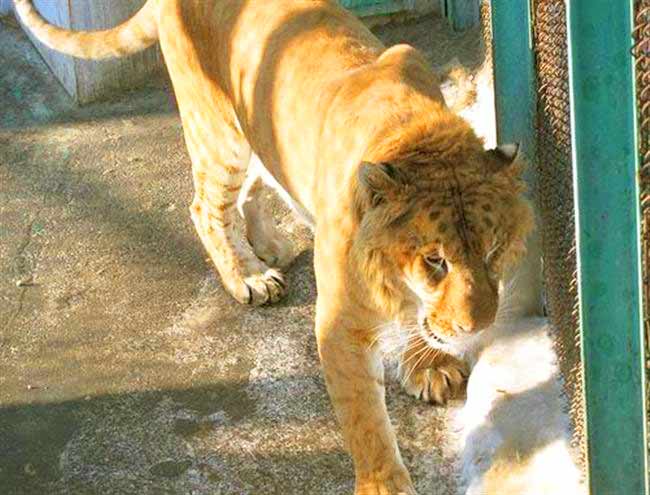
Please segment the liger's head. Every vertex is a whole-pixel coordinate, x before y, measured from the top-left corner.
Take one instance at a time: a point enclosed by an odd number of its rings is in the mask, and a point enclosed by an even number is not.
[[[522,165],[516,158],[518,146],[506,145],[486,152],[480,145],[441,157],[430,153],[412,153],[397,161],[385,163],[361,163],[358,173],[358,187],[360,228],[353,249],[370,285],[377,304],[392,313],[408,305],[418,308],[420,328],[427,341],[433,345],[453,342],[484,329],[494,322],[499,304],[499,284],[506,270],[514,264],[525,251],[525,241],[534,224],[530,205],[523,196],[525,188],[521,177]]]

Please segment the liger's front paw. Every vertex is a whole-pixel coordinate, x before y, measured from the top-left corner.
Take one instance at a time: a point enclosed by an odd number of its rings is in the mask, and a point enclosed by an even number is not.
[[[355,495],[416,495],[416,493],[409,475],[407,471],[398,471],[387,477],[375,476],[358,477],[356,481]]]
[[[280,271],[268,267],[264,272],[250,274],[244,277],[234,275],[228,278],[221,276],[224,284],[233,297],[240,303],[254,305],[260,305],[274,303],[280,300],[286,292],[286,286],[283,275]]]
[[[421,400],[436,404],[444,404],[451,399],[460,396],[464,389],[468,373],[465,365],[459,361],[452,361],[435,367],[405,371],[402,372],[402,386],[407,393]]]

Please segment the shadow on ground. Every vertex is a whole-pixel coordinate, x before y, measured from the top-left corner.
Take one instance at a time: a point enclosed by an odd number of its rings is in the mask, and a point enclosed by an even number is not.
[[[291,418],[278,422],[273,418],[255,417],[255,408],[246,392],[247,382],[215,384],[194,389],[131,393],[82,398],[56,403],[11,406],[0,409],[0,431],[3,441],[0,452],[3,461],[0,479],[4,493],[107,493],[147,493],[228,493],[296,493],[309,487],[309,493],[325,493],[322,488],[346,488],[349,481],[341,467],[349,464],[341,448],[333,443],[327,450],[308,451],[292,438],[289,445],[276,445],[263,452],[256,452],[252,442],[248,449],[236,447],[242,443],[241,436],[258,437],[270,436],[275,439],[285,437],[309,418]],[[274,387],[293,388],[295,384],[273,383]],[[324,419],[313,421],[316,429]],[[298,386],[305,377],[296,377]],[[327,417],[327,411],[321,411],[319,415]]]

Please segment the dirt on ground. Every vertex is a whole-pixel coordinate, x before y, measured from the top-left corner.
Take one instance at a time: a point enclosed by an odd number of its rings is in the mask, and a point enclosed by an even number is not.
[[[297,258],[288,271],[289,295],[276,306],[253,308],[238,305],[224,292],[193,229],[188,210],[192,195],[190,168],[175,103],[166,80],[103,103],[78,108],[70,100],[27,39],[11,22],[0,23],[0,414],[0,494],[340,494],[352,492],[353,471],[332,412],[320,372],[313,329],[315,293],[310,234],[271,196],[278,221],[295,241]],[[456,489],[454,449],[448,444],[446,426],[451,410],[416,402],[391,382],[386,396],[405,459],[421,494],[452,494]],[[437,67],[454,60],[476,73],[483,59],[478,29],[460,36],[450,33],[442,19],[427,18],[379,27],[375,31],[388,44],[406,41],[424,50]]]

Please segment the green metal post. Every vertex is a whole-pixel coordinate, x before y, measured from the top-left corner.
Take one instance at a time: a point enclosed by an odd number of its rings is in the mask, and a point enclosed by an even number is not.
[[[589,477],[591,495],[648,495],[643,338],[641,300],[640,226],[634,71],[631,52],[632,0],[570,0],[568,4],[569,59],[572,112],[573,155],[580,312],[587,423]]]
[[[497,120],[497,134],[499,143],[519,142],[528,156],[533,157],[535,153],[535,122],[536,92],[534,55],[532,47],[532,33],[529,1],[492,0],[493,63],[494,68],[495,101]]]
[[[389,14],[398,12],[411,10],[413,7],[413,0],[341,0],[341,4],[345,7],[351,10],[357,15],[361,17]]]
[[[481,0],[441,0],[441,10],[443,14],[448,20],[450,24],[455,31],[462,31],[478,25],[480,21],[480,4]]]
[[[531,163],[535,156],[536,85],[534,56],[532,44],[532,31],[530,5],[527,0],[491,0],[491,9],[494,83],[496,115],[497,137],[499,143],[519,143],[524,153]],[[518,279],[522,281],[520,290],[515,291],[516,305],[527,315],[541,315],[543,311],[542,306],[541,242],[537,233],[528,240],[528,253],[519,271]],[[536,182],[532,167],[528,168],[526,179],[533,193],[536,188]]]

